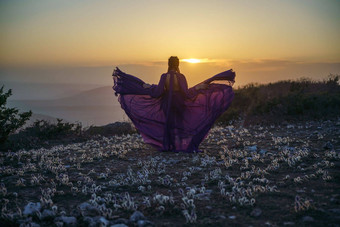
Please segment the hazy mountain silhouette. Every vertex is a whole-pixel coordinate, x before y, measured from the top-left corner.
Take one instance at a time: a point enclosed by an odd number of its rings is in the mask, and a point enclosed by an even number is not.
[[[106,86],[94,89],[93,89],[71,96],[65,98],[48,100],[11,100],[8,102],[9,106],[17,107],[23,111],[31,110],[35,113],[42,114],[57,118],[61,118],[72,122],[77,121],[82,122],[84,126],[93,125],[101,125],[111,123],[115,121],[122,121],[124,114],[120,107],[120,105],[115,96],[111,86]]]
[[[1,83],[5,86],[5,90],[12,89],[12,95],[8,100],[23,100],[21,99],[30,100],[39,100],[54,99],[63,98],[75,95],[95,88],[100,87],[100,85],[88,84],[78,84],[56,83],[46,83],[30,82],[32,83],[25,82],[21,82],[5,81]]]
[[[104,86],[106,87],[102,87],[94,89],[84,92],[65,98],[58,99],[53,101],[52,104],[55,105],[80,106],[85,106],[92,105],[90,106],[110,105],[120,105],[117,100],[117,99],[114,94],[114,92],[111,86]]]

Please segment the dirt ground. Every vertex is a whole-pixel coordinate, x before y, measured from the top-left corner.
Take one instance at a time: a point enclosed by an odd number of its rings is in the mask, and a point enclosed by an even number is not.
[[[109,137],[97,137],[83,143],[56,146],[50,149],[43,149],[5,153],[0,154],[0,174],[1,226],[109,226],[121,224],[128,226],[340,226],[340,120],[334,121],[288,123],[277,125],[263,125],[243,127],[236,125],[213,128],[200,147],[201,153],[185,153],[159,152],[144,144],[138,134]],[[32,201],[31,207],[26,206]]]

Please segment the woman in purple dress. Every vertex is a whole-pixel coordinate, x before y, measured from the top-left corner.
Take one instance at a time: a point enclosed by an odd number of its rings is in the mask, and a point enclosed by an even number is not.
[[[150,85],[145,83],[137,77],[127,74],[116,68],[113,73],[114,84],[113,88],[123,109],[142,136],[145,142],[162,151],[171,151],[198,152],[199,145],[207,135],[214,122],[221,114],[227,110],[233,100],[234,94],[232,90],[232,84],[234,83],[235,73],[231,70],[226,71],[216,75],[188,89],[186,78],[179,70],[179,59],[176,57],[170,57],[168,63],[169,68],[167,73],[162,74],[158,85]],[[225,80],[227,84],[210,83],[217,80]]]

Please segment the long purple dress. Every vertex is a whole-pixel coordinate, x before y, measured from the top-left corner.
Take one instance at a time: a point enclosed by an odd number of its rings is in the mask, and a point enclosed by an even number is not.
[[[149,88],[143,88],[144,82],[137,77],[127,74],[116,68],[113,73],[114,84],[113,88],[122,107],[137,129],[142,136],[145,142],[162,151],[171,151],[198,152],[198,146],[207,135],[214,122],[221,114],[227,110],[233,99],[234,95],[231,85],[234,81],[235,73],[231,70],[226,71],[216,75],[188,89],[187,82],[184,75],[174,71],[162,74],[158,85],[153,85]],[[211,81],[222,80],[229,82],[228,85],[211,83]],[[197,89],[196,86],[203,83],[208,85],[206,89]]]

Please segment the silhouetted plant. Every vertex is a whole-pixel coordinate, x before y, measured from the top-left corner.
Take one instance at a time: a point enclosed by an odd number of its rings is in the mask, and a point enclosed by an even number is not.
[[[85,132],[85,134],[90,135],[99,135],[106,136],[119,135],[136,133],[136,130],[132,127],[131,123],[127,122],[117,122],[103,126],[92,126],[88,128]]]
[[[58,118],[56,124],[45,120],[37,120],[30,126],[25,129],[25,132],[30,136],[35,136],[40,138],[41,139],[57,139],[69,136],[80,136],[82,132],[82,127],[80,123],[75,123],[63,122],[63,119]]]
[[[10,89],[6,92],[4,91],[4,87],[3,85],[0,89],[0,144],[4,144],[7,140],[9,135],[14,132],[25,124],[26,121],[31,117],[32,113],[31,111],[27,112],[19,113],[19,110],[16,108],[10,108],[6,106],[8,97],[12,96],[12,90]]]
[[[83,135],[83,131],[82,127],[80,123],[73,123],[65,122],[61,119],[57,119],[57,123],[52,123],[48,121],[44,120],[37,120],[29,126],[17,133],[13,134],[9,137],[9,146],[8,146],[11,150],[26,149],[45,147],[48,147],[59,144],[63,144],[76,141],[81,141],[87,139]]]
[[[268,122],[273,122],[284,119],[323,119],[336,117],[340,117],[340,92],[339,75],[334,75],[330,74],[324,81],[314,81],[304,78],[293,81],[290,80],[262,85],[256,84],[251,84],[235,89],[235,98],[229,109],[218,119],[217,123],[227,123],[231,120],[240,118],[251,119],[252,124],[257,121]]]

